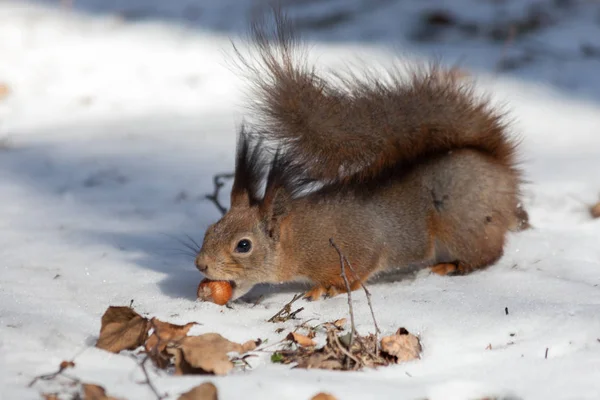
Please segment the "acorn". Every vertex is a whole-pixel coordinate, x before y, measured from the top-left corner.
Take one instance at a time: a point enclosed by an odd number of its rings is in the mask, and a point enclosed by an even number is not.
[[[225,305],[231,298],[233,289],[231,283],[228,281],[211,280],[207,279],[203,279],[200,283],[197,290],[197,296],[200,300],[205,301],[209,301],[219,305]]]

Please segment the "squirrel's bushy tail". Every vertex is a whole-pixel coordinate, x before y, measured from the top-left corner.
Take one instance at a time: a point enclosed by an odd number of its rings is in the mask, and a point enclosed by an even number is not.
[[[338,181],[349,177],[360,180],[372,179],[386,169],[400,165],[410,165],[426,157],[462,148],[473,148],[488,154],[500,163],[516,171],[515,149],[517,142],[508,135],[502,114],[493,108],[488,101],[475,95],[471,86],[451,71],[445,71],[436,65],[429,67],[414,67],[407,75],[391,69],[383,80],[371,73],[362,75],[350,74],[325,81],[309,63],[302,46],[294,35],[293,22],[276,9],[274,29],[270,31],[262,20],[255,21],[251,28],[251,43],[258,56],[258,63],[254,64],[242,57],[243,65],[250,70],[250,79],[253,86],[252,109],[258,123],[255,129],[262,138],[274,141],[283,148],[284,156],[301,164],[311,179]]]

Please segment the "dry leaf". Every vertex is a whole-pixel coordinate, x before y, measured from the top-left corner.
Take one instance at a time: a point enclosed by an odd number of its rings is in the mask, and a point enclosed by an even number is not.
[[[169,364],[169,355],[165,350],[169,343],[179,341],[185,337],[189,331],[196,323],[194,322],[187,323],[186,325],[177,325],[161,321],[156,318],[152,318],[149,325],[154,328],[154,332],[149,337],[145,344],[145,348],[157,367],[165,369]]]
[[[344,327],[347,321],[347,319],[346,318],[342,318],[337,320],[332,324],[337,328],[340,329]]]
[[[83,400],[118,400],[113,397],[107,396],[104,388],[100,386],[92,384],[83,384]]]
[[[243,344],[232,342],[226,339],[219,334],[215,333],[209,333],[198,336],[184,337],[175,347],[167,348],[167,352],[175,356],[176,375],[195,373],[213,373],[217,375],[226,375],[234,366],[227,354],[231,352],[242,354],[255,349],[257,344],[253,341],[249,341]]]
[[[383,337],[380,342],[382,351],[396,358],[397,363],[409,361],[420,358],[420,353],[422,349],[419,340],[416,336],[409,333],[404,328],[400,328],[396,334],[391,336]]]
[[[188,323],[185,325],[179,325],[168,323],[161,321],[156,318],[152,318],[150,321],[150,326],[154,328],[154,331],[145,344],[146,351],[149,351],[155,348],[159,351],[163,351],[169,342],[178,341],[185,337],[191,328],[198,323],[192,322]]]
[[[316,342],[307,336],[302,335],[295,332],[290,332],[290,334],[288,334],[287,339],[292,341],[303,347],[309,347],[316,346]]]
[[[590,213],[593,218],[600,218],[600,202],[599,202],[590,208]]]
[[[58,394],[54,393],[50,394],[44,393],[42,393],[42,396],[44,400],[59,400]]]
[[[218,400],[218,395],[216,386],[210,382],[206,382],[193,388],[189,391],[179,396],[177,400]]]
[[[312,397],[311,400],[337,400],[337,398],[332,395],[327,393],[321,392]]]
[[[62,361],[59,366],[60,370],[63,370],[69,368],[73,368],[75,365],[76,364],[72,361]]]
[[[149,323],[148,319],[144,318],[128,307],[122,307],[110,306],[106,311],[102,317],[100,333],[96,346],[97,347],[114,353],[118,353],[122,350],[132,350],[144,344],[148,336]]]
[[[0,82],[0,99],[2,99],[6,97],[10,94],[11,91],[9,86],[8,85],[8,84]]]

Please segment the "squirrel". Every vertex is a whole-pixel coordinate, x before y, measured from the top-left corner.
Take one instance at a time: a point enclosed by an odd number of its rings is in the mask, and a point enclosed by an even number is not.
[[[488,98],[475,95],[473,83],[438,64],[413,67],[404,75],[392,67],[383,78],[372,72],[333,74],[328,79],[310,65],[293,27],[293,21],[278,11],[274,13],[275,29],[267,30],[264,23],[254,22],[250,28],[251,48],[257,52],[258,65],[254,65],[233,45],[252,86],[250,107],[257,122],[240,127],[229,211],[207,229],[195,265],[208,280],[228,280],[234,287],[232,301],[244,295],[256,284],[307,281],[313,285],[304,297],[314,300],[360,288],[363,283],[383,271],[406,268],[428,268],[441,275],[467,274],[495,263],[503,254],[507,233],[528,228],[528,214],[521,205],[521,187],[524,182],[517,158],[520,140],[509,134],[504,114],[492,106]],[[349,262],[342,277],[340,261],[342,255]]]

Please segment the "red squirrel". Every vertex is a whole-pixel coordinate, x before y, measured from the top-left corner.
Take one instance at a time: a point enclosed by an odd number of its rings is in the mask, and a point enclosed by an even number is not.
[[[464,274],[494,264],[503,254],[507,232],[520,230],[529,225],[527,213],[520,205],[522,173],[518,166],[518,140],[509,134],[503,113],[494,108],[487,99],[475,95],[473,84],[453,70],[445,70],[438,65],[413,67],[407,75],[391,68],[383,79],[371,72],[340,74],[324,77],[308,61],[293,28],[293,22],[281,12],[275,12],[275,29],[270,31],[260,22],[251,25],[251,43],[258,60],[257,65],[237,52],[253,88],[250,105],[257,122],[242,128],[239,134],[230,209],[220,220],[208,228],[195,265],[210,280],[229,280],[234,288],[233,300],[245,294],[256,284],[307,281],[315,285],[305,296],[313,300],[347,291],[340,269],[340,256],[330,243],[331,238],[352,265],[352,270],[346,269],[351,291],[379,272],[412,266],[428,267],[438,274]]]

